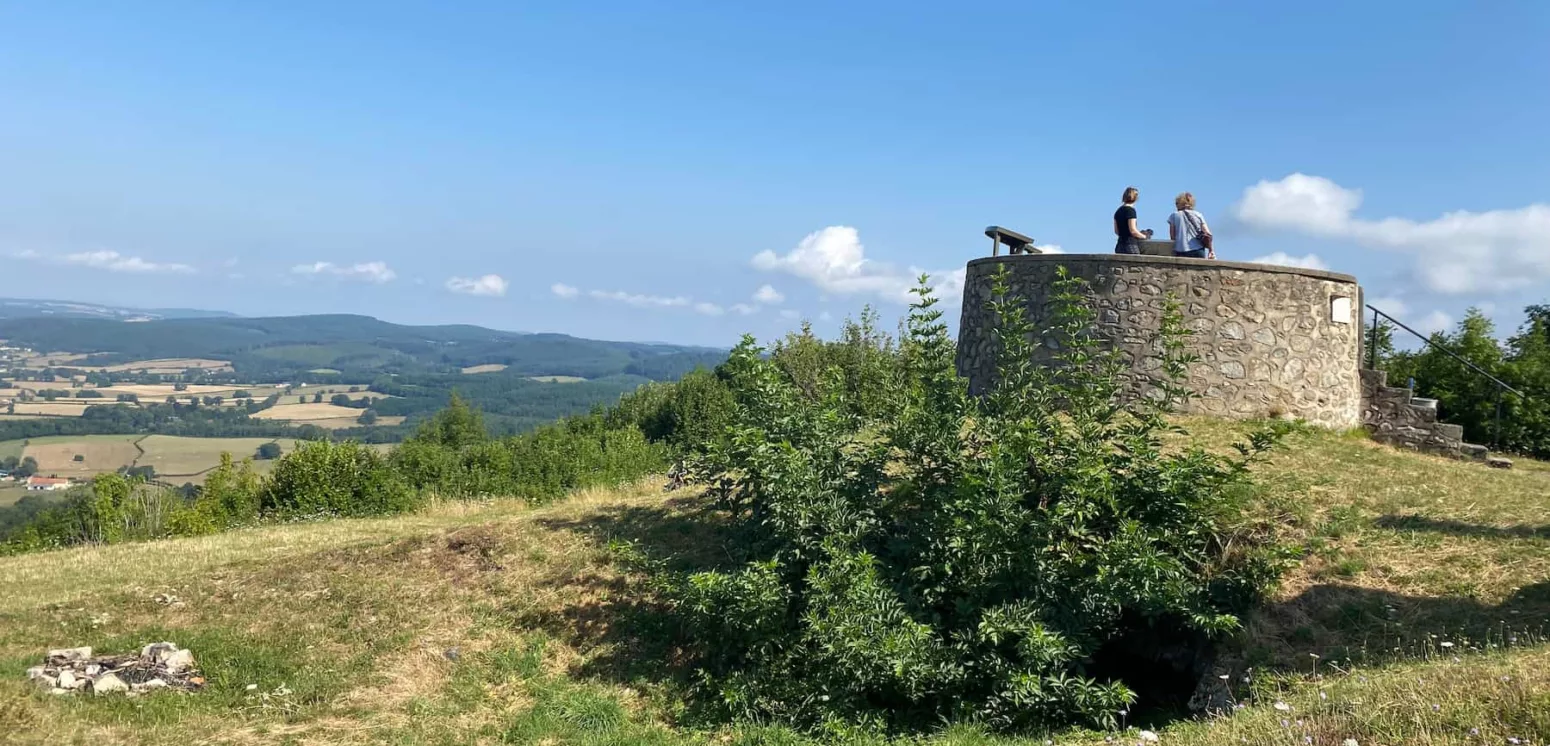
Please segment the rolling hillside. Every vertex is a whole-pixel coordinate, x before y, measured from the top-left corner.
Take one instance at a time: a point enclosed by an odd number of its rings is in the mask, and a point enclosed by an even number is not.
[[[107,365],[135,360],[170,358],[210,358],[231,360],[238,373],[252,377],[292,375],[326,367],[344,374],[442,370],[450,372],[481,365],[504,365],[509,374],[525,376],[574,376],[591,379],[613,375],[633,375],[654,379],[673,379],[701,364],[713,365],[725,357],[722,351],[697,347],[588,340],[560,334],[524,334],[464,325],[403,326],[353,314],[260,318],[174,318],[132,323],[100,318],[63,318],[51,316],[0,318],[0,339],[28,348],[96,353],[80,365]]]

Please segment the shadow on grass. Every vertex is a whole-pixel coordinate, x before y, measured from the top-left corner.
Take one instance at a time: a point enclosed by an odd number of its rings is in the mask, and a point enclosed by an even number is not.
[[[1377,527],[1399,531],[1428,532],[1459,536],[1500,539],[1535,538],[1550,538],[1550,525],[1533,526],[1529,525],[1519,525],[1504,527],[1488,526],[1443,519],[1436,519],[1410,515],[1386,515],[1376,519],[1373,524]]]
[[[691,667],[677,619],[662,599],[642,561],[674,575],[735,565],[730,524],[725,514],[712,508],[710,499],[692,495],[655,506],[622,506],[571,519],[546,519],[538,522],[545,529],[578,533],[613,555],[615,572],[597,572],[553,580],[554,586],[579,595],[579,600],[522,620],[583,651],[583,659],[573,672],[628,684],[687,683]]]
[[[1337,584],[1312,586],[1293,599],[1271,605],[1258,614],[1247,649],[1250,664],[1305,671],[1317,666],[1317,661],[1348,661],[1368,665],[1428,659],[1475,651],[1542,644],[1547,641],[1546,619],[1550,619],[1550,580],[1521,588],[1499,604],[1490,604],[1466,597],[1423,597]]]

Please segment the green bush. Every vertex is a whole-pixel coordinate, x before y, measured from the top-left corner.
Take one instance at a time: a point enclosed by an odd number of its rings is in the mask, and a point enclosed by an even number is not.
[[[1275,432],[1257,433],[1235,459],[1160,446],[1187,364],[1179,313],[1170,305],[1157,346],[1163,373],[1144,397],[1128,397],[1118,358],[1091,333],[1095,322],[1080,282],[1060,275],[1050,328],[1034,329],[1000,275],[991,308],[999,319],[999,384],[990,396],[974,399],[954,370],[954,347],[924,280],[898,350],[870,361],[871,373],[847,385],[798,386],[800,379],[746,338],[723,368],[736,399],[735,420],[724,447],[713,448],[702,466],[742,535],[743,568],[665,578],[683,618],[705,684],[696,701],[721,717],[784,721],[812,727],[840,721],[914,727],[967,718],[1008,730],[1078,721],[1109,725],[1137,699],[1124,666],[1101,665],[1129,646],[1165,641],[1196,645],[1233,631],[1284,567],[1285,555],[1265,532],[1241,519],[1250,484],[1247,466],[1276,440]],[[1033,340],[1050,340],[1060,352],[1056,366],[1031,363]]]
[[[418,497],[394,471],[386,467],[384,459],[370,448],[352,441],[337,443],[317,441],[299,444],[297,449],[280,459],[260,497],[260,510],[267,514],[290,517],[382,515],[410,510],[418,505]]]

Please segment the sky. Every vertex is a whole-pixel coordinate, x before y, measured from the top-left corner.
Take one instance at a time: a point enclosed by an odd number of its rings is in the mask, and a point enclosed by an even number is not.
[[[744,331],[769,340],[807,319],[823,334],[870,302],[889,320],[904,312],[904,291],[926,270],[954,308],[965,262],[986,253],[985,225],[1005,225],[1070,254],[1112,251],[1111,215],[1125,186],[1140,187],[1140,224],[1164,232],[1173,194],[1191,190],[1216,235],[1219,257],[1316,266],[1357,275],[1371,303],[1425,331],[1446,326],[1480,306],[1509,334],[1525,306],[1550,296],[1550,2],[1030,3],[421,2],[0,2],[0,295],[150,307],[199,307],[253,315],[359,313],[411,324],[462,323],[599,338],[732,345]]]

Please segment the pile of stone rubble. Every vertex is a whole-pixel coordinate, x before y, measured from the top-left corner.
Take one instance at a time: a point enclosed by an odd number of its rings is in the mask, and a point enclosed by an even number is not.
[[[53,694],[69,694],[89,692],[98,695],[119,693],[135,696],[160,690],[190,691],[199,689],[205,682],[196,668],[192,653],[168,642],[145,645],[138,654],[93,656],[92,648],[86,647],[49,650],[43,664],[27,669],[27,677]]]

